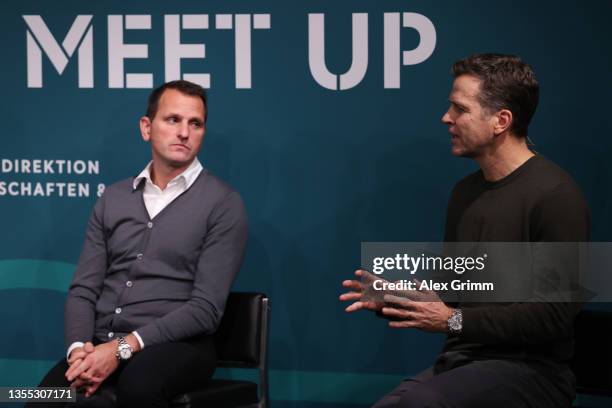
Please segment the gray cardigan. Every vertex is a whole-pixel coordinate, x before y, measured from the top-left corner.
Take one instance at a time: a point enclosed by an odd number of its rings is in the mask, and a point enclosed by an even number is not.
[[[95,206],[89,222],[81,255],[68,295],[65,307],[65,341],[67,346],[76,341],[84,342],[92,340],[109,341],[115,336],[137,330],[146,346],[180,340],[203,333],[214,333],[223,314],[227,295],[243,260],[248,232],[246,212],[239,194],[230,187],[204,169],[190,188],[178,197],[151,220],[148,214],[142,196],[144,183],[133,189],[133,178],[121,181],[108,187]]]

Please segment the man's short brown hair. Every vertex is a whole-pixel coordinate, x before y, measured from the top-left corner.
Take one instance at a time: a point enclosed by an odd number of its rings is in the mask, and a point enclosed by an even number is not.
[[[165,90],[170,89],[176,90],[186,95],[195,96],[200,98],[204,105],[204,121],[206,121],[208,117],[207,98],[206,91],[200,85],[184,80],[177,80],[168,82],[153,90],[149,96],[147,108],[145,115],[152,121],[157,112],[160,99]]]
[[[513,115],[510,131],[517,136],[526,137],[528,132],[528,126],[538,105],[539,95],[539,85],[534,72],[529,65],[525,63],[517,56],[488,53],[483,54],[477,54],[455,62],[452,68],[452,74],[456,78],[462,75],[470,75],[478,78],[481,82],[479,99],[481,106],[491,113],[504,109],[510,110]]]

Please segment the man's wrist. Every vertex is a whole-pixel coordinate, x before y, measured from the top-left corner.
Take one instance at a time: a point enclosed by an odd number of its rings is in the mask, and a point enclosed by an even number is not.
[[[145,347],[144,341],[142,339],[142,338],[137,331],[132,331],[131,334],[133,334],[136,338],[139,344],[141,350],[142,349]]]
[[[83,347],[84,345],[84,343],[82,342],[78,342],[78,341],[72,343],[67,350],[66,357],[67,361],[68,360],[73,350],[79,347]]]
[[[125,339],[126,343],[129,344],[132,349],[133,353],[140,351],[141,347],[139,342],[135,335],[131,333],[124,337],[126,338]]]

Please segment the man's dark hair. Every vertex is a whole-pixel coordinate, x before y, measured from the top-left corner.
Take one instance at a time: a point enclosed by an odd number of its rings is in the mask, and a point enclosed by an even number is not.
[[[208,116],[207,99],[206,91],[201,86],[191,82],[183,80],[177,80],[168,82],[153,90],[149,96],[147,108],[145,115],[152,121],[157,112],[159,101],[163,93],[168,89],[174,89],[186,95],[195,96],[200,98],[204,105],[204,121],[206,122]]]
[[[456,78],[462,75],[471,75],[478,78],[481,82],[479,99],[481,106],[491,113],[503,109],[509,109],[513,115],[513,119],[510,129],[513,134],[522,137],[526,137],[528,132],[528,126],[537,107],[539,96],[539,85],[534,72],[529,65],[525,63],[517,56],[488,53],[483,54],[477,54],[455,62],[452,68],[452,74]]]

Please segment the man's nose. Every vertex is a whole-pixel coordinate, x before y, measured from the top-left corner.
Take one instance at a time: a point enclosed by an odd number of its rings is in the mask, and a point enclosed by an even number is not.
[[[442,116],[441,121],[445,124],[452,124],[452,120],[451,119],[448,111]]]
[[[178,129],[178,132],[177,136],[182,139],[188,138],[189,136],[189,123],[187,122],[181,122],[181,124]]]

